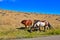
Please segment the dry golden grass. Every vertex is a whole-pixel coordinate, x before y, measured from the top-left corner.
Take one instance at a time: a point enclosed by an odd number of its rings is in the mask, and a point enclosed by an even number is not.
[[[15,28],[19,28],[24,26],[25,25],[21,24],[21,21],[27,19],[31,19],[33,21],[37,19],[38,20],[45,20],[49,21],[54,28],[59,29],[60,29],[60,15],[54,15],[42,14],[38,14],[28,13],[20,12],[16,12],[4,10],[0,10],[0,38],[16,38],[17,37],[18,38],[23,37],[21,38],[26,37],[31,37],[40,36],[42,34],[60,34],[60,31],[59,33],[60,30],[54,31],[49,32],[45,33],[44,32],[42,33],[39,32],[35,33],[36,32],[31,33],[31,34],[24,30],[18,30]]]
[[[45,20],[49,21],[54,28],[60,28],[60,15],[58,16],[59,15],[54,15],[42,14],[36,14],[28,13],[20,12],[16,12],[4,10],[0,10],[0,28],[7,29],[12,28],[13,29],[23,26],[25,26],[20,23],[20,22],[25,19],[31,19],[32,21],[36,19],[39,20]]]

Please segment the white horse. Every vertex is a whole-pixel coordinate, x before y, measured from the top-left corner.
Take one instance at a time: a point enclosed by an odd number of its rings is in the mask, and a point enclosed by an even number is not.
[[[30,30],[31,31],[32,31],[36,28],[40,30],[38,31],[41,31],[40,27],[44,27],[44,31],[46,31],[46,29],[51,29],[52,28],[49,22],[45,20],[44,21],[36,20],[35,21],[33,25]]]

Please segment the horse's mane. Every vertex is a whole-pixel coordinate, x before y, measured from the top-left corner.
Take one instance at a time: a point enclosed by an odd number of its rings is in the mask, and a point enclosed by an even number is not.
[[[34,20],[34,24],[40,21],[41,20]]]

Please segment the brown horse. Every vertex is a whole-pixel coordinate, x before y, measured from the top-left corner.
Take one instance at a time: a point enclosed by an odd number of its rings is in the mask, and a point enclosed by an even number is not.
[[[32,21],[30,20],[22,20],[21,23],[25,25],[25,28],[27,28],[31,26],[32,25]]]

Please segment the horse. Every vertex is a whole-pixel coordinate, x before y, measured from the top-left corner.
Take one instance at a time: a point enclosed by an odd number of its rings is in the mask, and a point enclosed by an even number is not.
[[[43,30],[45,33],[46,29],[51,29],[52,28],[51,24],[47,21],[46,20],[42,21],[38,20],[34,20],[33,26],[31,27],[30,32],[31,32],[35,29],[39,29],[37,30],[41,31],[40,27],[44,27],[44,30]]]
[[[25,25],[25,28],[29,28],[32,24],[32,20],[22,20],[21,23]]]

